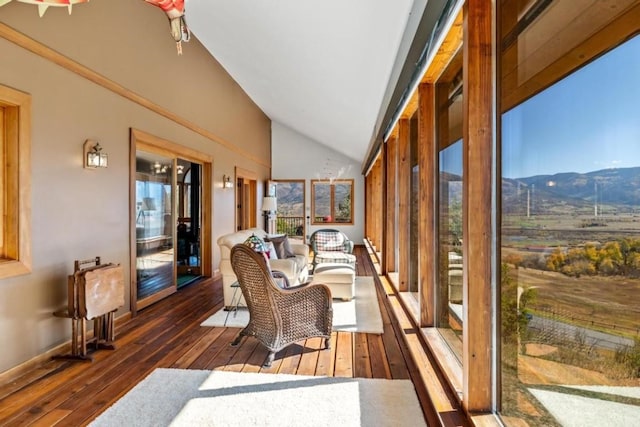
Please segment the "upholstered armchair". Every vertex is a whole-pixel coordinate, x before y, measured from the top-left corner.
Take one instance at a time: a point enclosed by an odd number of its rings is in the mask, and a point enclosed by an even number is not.
[[[354,246],[353,242],[341,231],[333,229],[322,229],[314,231],[310,237],[310,243],[313,253],[312,265],[314,270],[317,264],[322,263],[347,263],[355,266],[356,258],[352,253]]]
[[[314,337],[321,337],[325,339],[325,348],[329,348],[331,335],[333,314],[331,292],[327,286],[319,284],[302,285],[286,289],[279,287],[275,281],[264,257],[244,244],[236,244],[231,251],[231,263],[247,305],[250,315],[249,323],[238,335],[231,345],[237,346],[244,336],[253,336],[268,349],[269,353],[262,367],[270,367],[276,353],[289,345],[301,340]]]

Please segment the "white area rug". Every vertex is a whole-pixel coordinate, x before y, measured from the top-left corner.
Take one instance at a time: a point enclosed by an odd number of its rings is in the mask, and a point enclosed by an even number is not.
[[[174,369],[157,369],[91,423],[91,427],[136,426],[279,426],[394,426],[402,425],[415,427],[427,426],[413,386],[409,380],[398,380],[320,377]]]
[[[350,301],[344,301],[336,299],[332,300],[333,312],[333,329],[340,331],[383,334],[383,325],[374,282],[372,277],[362,276],[355,279],[355,298]],[[241,308],[231,312],[220,310],[204,321],[200,326],[219,327],[244,327],[248,324],[249,314],[247,308]]]
[[[544,406],[563,427],[582,427],[589,426],[608,427],[631,426],[638,425],[640,418],[640,407],[636,406],[556,392],[529,388],[529,390]]]

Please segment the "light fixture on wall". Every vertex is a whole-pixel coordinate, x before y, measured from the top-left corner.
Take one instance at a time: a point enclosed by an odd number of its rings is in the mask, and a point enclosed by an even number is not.
[[[223,188],[227,189],[232,188],[233,188],[233,182],[231,181],[231,177],[225,174],[224,176],[223,174]]]
[[[83,146],[84,167],[89,169],[104,168],[108,167],[108,154],[103,152],[103,150],[98,141],[86,140]]]

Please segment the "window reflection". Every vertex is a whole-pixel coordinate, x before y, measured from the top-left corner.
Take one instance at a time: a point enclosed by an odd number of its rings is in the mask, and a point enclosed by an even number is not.
[[[570,421],[582,425],[600,425],[611,416],[630,411],[637,413],[638,399],[624,397],[625,393],[640,386],[640,253],[640,123],[637,119],[637,103],[640,98],[640,38],[636,37],[507,112],[502,117],[501,318],[501,360],[502,414],[508,425],[565,425],[568,421],[561,407],[586,408],[573,414],[583,418]],[[597,412],[610,414],[600,419]],[[586,411],[596,406],[600,411]]]
[[[463,306],[463,262],[464,254],[462,249],[463,235],[463,150],[462,127],[463,120],[462,53],[461,50],[454,58],[436,86],[436,95],[438,102],[438,145],[439,149],[438,160],[438,282],[436,306],[436,321],[440,332],[458,360],[462,362]]]

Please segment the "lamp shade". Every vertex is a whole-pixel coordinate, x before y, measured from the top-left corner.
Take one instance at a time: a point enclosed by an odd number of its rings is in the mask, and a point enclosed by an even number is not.
[[[276,197],[268,196],[263,198],[262,209],[262,211],[276,211],[277,209],[277,201]]]
[[[254,251],[262,253],[267,252],[268,252],[268,249],[264,241],[260,238],[254,234],[253,233],[250,237],[245,240],[244,244],[248,246],[254,250]]]

